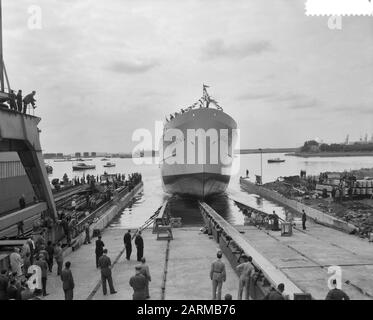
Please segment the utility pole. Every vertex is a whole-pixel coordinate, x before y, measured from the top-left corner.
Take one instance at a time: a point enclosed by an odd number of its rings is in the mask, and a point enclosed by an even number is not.
[[[261,181],[260,181],[262,185],[263,183],[262,168],[262,150],[263,149],[259,148],[260,154],[260,162],[261,176],[260,174],[261,178]]]
[[[2,0],[0,0],[0,91],[3,92],[4,92],[5,87],[4,86],[4,75],[3,54],[2,35]]]

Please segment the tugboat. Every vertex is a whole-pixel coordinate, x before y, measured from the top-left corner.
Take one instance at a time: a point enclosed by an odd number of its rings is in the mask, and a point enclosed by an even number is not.
[[[203,96],[191,106],[173,114],[165,122],[161,142],[162,150],[159,154],[162,180],[164,190],[168,193],[175,194],[185,197],[205,198],[215,194],[223,193],[229,184],[234,153],[233,147],[235,143],[237,134],[237,125],[235,120],[223,111],[218,102],[209,95],[207,91],[208,86],[203,85]],[[194,137],[190,138],[189,133],[193,133]],[[174,136],[176,131],[179,136]]]
[[[267,162],[270,163],[281,163],[286,161],[283,159],[277,158],[273,158],[275,159],[268,159]]]
[[[94,169],[97,167],[94,165],[88,165],[84,163],[78,163],[77,165],[73,165],[72,167],[73,171],[85,170]]]
[[[104,167],[114,167],[117,165],[115,163],[107,162],[107,163],[102,166]]]

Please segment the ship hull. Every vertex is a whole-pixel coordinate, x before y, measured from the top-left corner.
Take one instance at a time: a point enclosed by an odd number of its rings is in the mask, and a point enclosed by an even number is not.
[[[230,175],[223,175],[211,173],[197,173],[193,174],[185,174],[175,175],[163,177],[163,182],[164,190],[169,193],[187,197],[191,197],[204,198],[216,194],[223,193],[226,189],[229,183],[230,179]]]
[[[161,172],[163,188],[167,193],[188,197],[204,198],[224,192],[229,184],[231,164],[223,161],[219,156],[216,162],[213,159],[216,152],[220,155],[221,150],[227,150],[232,161],[233,157],[233,147],[235,138],[232,130],[237,128],[236,122],[228,115],[222,111],[214,109],[201,108],[179,115],[165,125],[163,138],[161,142],[163,146],[161,157]],[[184,139],[178,138],[173,141],[177,153],[183,150],[184,161],[171,164],[169,160],[177,157],[177,154],[167,154],[166,149],[170,147],[171,141],[165,141],[165,133],[172,129],[177,129],[184,134]],[[188,129],[203,129],[206,133],[210,129],[215,129],[218,134],[214,137],[210,137],[204,141],[195,140],[190,143],[186,138]],[[195,158],[195,163],[190,163],[190,147],[194,148]],[[228,139],[222,139],[219,133],[221,129],[227,130],[228,134]],[[203,153],[203,160],[199,162],[199,157]],[[181,147],[176,141],[178,140],[182,145]],[[226,144],[223,149],[222,143]],[[213,149],[218,145],[218,149]]]

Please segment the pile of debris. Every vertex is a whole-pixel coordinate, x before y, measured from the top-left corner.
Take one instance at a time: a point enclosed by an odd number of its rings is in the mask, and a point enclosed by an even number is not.
[[[289,176],[287,177],[279,177],[276,181],[264,184],[264,187],[275,191],[288,198],[300,197],[301,196],[310,195],[312,192],[312,185],[308,180],[302,179],[298,176]]]

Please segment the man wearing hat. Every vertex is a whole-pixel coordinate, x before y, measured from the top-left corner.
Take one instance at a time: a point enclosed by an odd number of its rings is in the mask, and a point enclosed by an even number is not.
[[[135,243],[137,250],[137,261],[140,262],[141,262],[141,258],[143,257],[144,243],[143,239],[141,235],[141,231],[138,231],[138,233],[135,239]]]
[[[133,300],[145,300],[146,298],[146,286],[147,282],[145,277],[142,273],[142,266],[140,265],[136,265],[135,267],[136,273],[135,275],[131,277],[129,283],[131,287],[132,287],[134,291],[133,296]]]
[[[141,262],[141,273],[145,276],[146,282],[146,297],[147,299],[150,298],[149,289],[149,282],[151,281],[151,277],[149,269],[149,267],[146,263],[146,261],[145,257],[142,257]]]
[[[103,254],[104,247],[105,245],[103,241],[101,240],[102,238],[100,234],[98,237],[98,239],[95,243],[96,247],[95,246],[96,263],[96,267],[99,268],[99,259]]]
[[[131,230],[128,230],[126,234],[124,236],[123,241],[124,239],[124,243],[126,250],[126,259],[129,260],[130,260],[131,253],[132,251],[131,234]]]
[[[221,300],[221,294],[223,282],[226,281],[226,274],[225,265],[221,260],[222,256],[222,252],[219,250],[217,253],[217,260],[216,260],[211,264],[210,277],[211,281],[212,279],[212,299],[215,300]]]
[[[65,297],[65,300],[73,300],[73,296],[74,282],[72,273],[70,269],[71,264],[69,260],[65,264],[65,268],[63,271],[62,269],[61,278],[63,284],[63,288]]]
[[[243,255],[245,262],[237,266],[236,269],[240,275],[239,279],[238,300],[242,300],[242,295],[244,288],[245,290],[245,300],[249,300],[250,281],[252,277],[255,272],[255,270],[251,262],[252,262],[252,257],[250,256]]]
[[[101,277],[103,290],[103,294],[106,295],[107,293],[107,288],[106,281],[108,282],[110,291],[110,294],[114,294],[117,293],[114,288],[112,278],[111,265],[111,261],[109,257],[107,255],[108,250],[104,248],[103,253],[103,255],[99,258],[98,263],[99,266],[101,270]]]

